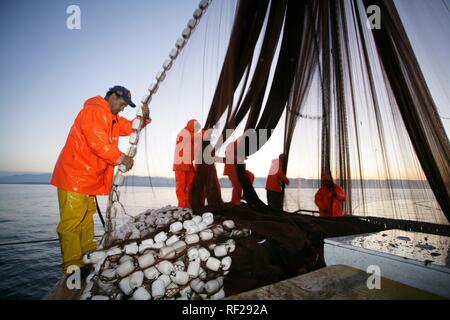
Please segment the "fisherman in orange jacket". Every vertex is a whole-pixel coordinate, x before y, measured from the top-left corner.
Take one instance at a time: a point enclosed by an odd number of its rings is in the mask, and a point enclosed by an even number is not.
[[[200,122],[192,118],[183,129],[178,133],[176,141],[176,148],[174,157],[173,170],[175,172],[176,188],[176,193],[178,201],[178,206],[182,208],[187,208],[191,207],[190,200],[190,193],[195,174],[195,165],[194,167],[195,152],[194,145],[195,139],[198,135],[197,133],[201,128]]]
[[[286,156],[284,154],[280,154],[278,158],[272,160],[271,167],[267,179],[266,183],[266,187],[268,206],[274,209],[282,211],[283,209],[283,185],[289,184],[289,179],[285,175],[283,170]]]
[[[224,176],[228,176],[232,186],[232,197],[231,202],[235,205],[239,206],[240,204],[242,189],[237,173],[236,164],[237,160],[235,159],[237,156],[237,148],[238,142],[237,140],[231,143],[226,147],[225,154],[225,162],[223,174]]]
[[[318,191],[315,196],[315,203],[320,211],[320,216],[344,216],[345,214],[341,206],[341,202],[345,201],[346,197],[345,191],[339,185],[334,183],[332,178],[330,174],[323,174],[321,181],[321,187]]]
[[[78,114],[71,129],[64,147],[61,152],[55,166],[50,183],[57,187],[60,213],[60,221],[57,228],[60,240],[61,250],[63,258],[63,269],[66,274],[74,272],[72,266],[83,267],[82,255],[97,248],[94,239],[94,225],[93,216],[96,210],[95,195],[108,195],[111,189],[115,165],[123,164],[128,171],[133,165],[133,160],[118,149],[119,136],[129,136],[132,132],[132,121],[131,121],[117,115],[128,105],[134,107],[129,90],[120,86],[115,86],[108,91],[105,97],[98,96],[91,98],[85,102],[84,107]],[[148,105],[143,105],[143,126],[151,122]]]
[[[226,147],[224,159],[225,163],[223,175],[228,177],[232,185],[232,196],[231,203],[237,206],[241,205],[242,191],[242,186],[239,179],[236,165],[244,163],[244,157],[238,154],[238,146],[240,142],[240,137],[237,140],[231,143]],[[251,183],[253,184],[255,178],[253,173],[246,169],[246,173]]]

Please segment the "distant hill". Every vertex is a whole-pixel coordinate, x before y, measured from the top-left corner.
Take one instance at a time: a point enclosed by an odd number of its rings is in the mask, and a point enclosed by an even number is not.
[[[409,189],[424,188],[428,187],[426,181],[418,180],[364,180],[364,188],[388,188],[389,186],[392,188],[405,188]],[[0,177],[0,184],[50,184],[51,173],[41,173],[39,174],[14,174],[7,176]],[[175,187],[175,178],[159,177],[127,176],[126,185],[131,186],[142,186],[165,187]],[[302,188],[319,188],[319,181],[316,179],[305,179],[297,178],[292,180],[288,188],[298,188],[299,186]],[[254,187],[257,188],[265,188],[266,178],[255,178]],[[231,187],[230,181],[226,178],[221,178],[220,183],[223,188]],[[360,187],[360,181],[354,180],[352,183],[354,188]]]
[[[7,176],[0,177],[0,184],[49,184],[50,182],[51,174],[47,173],[43,173],[41,174],[18,174]]]
[[[0,171],[0,178],[1,178],[14,175],[29,174],[41,174],[38,172],[31,172],[15,171]]]

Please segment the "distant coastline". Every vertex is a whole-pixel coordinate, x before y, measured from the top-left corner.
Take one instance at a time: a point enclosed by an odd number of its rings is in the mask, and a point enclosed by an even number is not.
[[[364,180],[364,188],[399,188],[410,189],[427,188],[428,186],[426,181],[420,180]],[[27,184],[46,185],[50,184],[51,173],[43,173],[41,174],[12,174],[14,175],[0,177],[0,184]],[[158,187],[175,187],[175,178],[159,177],[127,176],[126,183],[127,186]],[[316,179],[311,179],[295,178],[291,180],[291,184],[286,188],[298,188],[299,186],[302,188],[319,188],[319,181]],[[257,177],[259,178],[255,178],[254,187],[257,188],[265,188],[266,178]],[[231,187],[230,181],[226,178],[220,178],[220,183],[222,188],[227,188]],[[360,188],[360,180],[352,180],[353,188]]]

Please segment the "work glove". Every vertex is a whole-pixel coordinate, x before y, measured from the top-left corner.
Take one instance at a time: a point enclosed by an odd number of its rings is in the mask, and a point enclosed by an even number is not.
[[[134,165],[134,161],[133,158],[130,157],[124,154],[123,153],[123,157],[120,163],[121,164],[125,166],[126,170],[125,172],[129,171],[133,166]]]
[[[151,119],[149,113],[150,113],[148,104],[143,104],[142,106],[142,110],[143,118],[146,119],[147,119],[151,121]]]

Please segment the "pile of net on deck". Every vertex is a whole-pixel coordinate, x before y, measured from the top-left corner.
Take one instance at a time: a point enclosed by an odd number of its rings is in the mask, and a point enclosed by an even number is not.
[[[110,247],[84,255],[84,263],[93,266],[93,272],[87,277],[82,299],[130,299],[139,300],[162,299],[218,299],[286,279],[324,266],[323,251],[323,239],[326,237],[377,231],[378,227],[354,218],[330,219],[306,217],[292,214],[278,215],[267,215],[253,210],[243,204],[239,207],[230,205],[220,208],[209,208],[212,212],[205,210],[197,215],[193,215],[191,210],[168,206],[157,210],[149,210],[129,220],[114,232]]]
[[[216,217],[210,212],[205,212],[201,216],[192,214],[191,210],[168,206],[157,210],[149,210],[133,218],[112,233],[108,247],[86,254],[83,259],[86,265],[93,265],[94,271],[86,278],[86,287],[81,299],[124,299],[131,298],[135,300],[166,299],[174,298],[185,299],[222,299],[225,295],[223,288],[224,277],[229,273],[232,261],[229,255],[235,251],[235,239],[250,236],[251,230],[238,228],[233,221]]]

